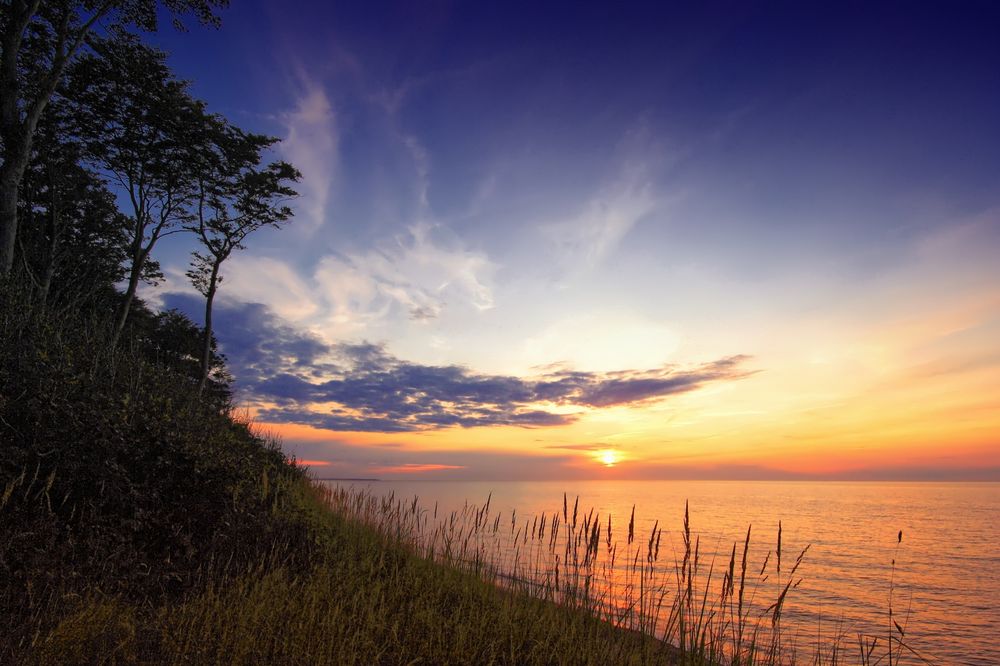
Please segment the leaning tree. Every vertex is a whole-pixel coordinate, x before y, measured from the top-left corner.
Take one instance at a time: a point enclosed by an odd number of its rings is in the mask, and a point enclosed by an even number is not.
[[[128,256],[127,219],[117,208],[114,196],[103,179],[84,165],[83,146],[75,136],[64,100],[55,100],[39,124],[33,144],[32,155],[22,180],[18,215],[24,223],[16,239],[23,272],[32,284],[35,300],[43,307],[57,301],[62,307],[71,307],[102,293],[107,293],[124,278],[123,265]]]
[[[203,392],[209,376],[212,339],[212,308],[219,284],[222,280],[221,267],[234,251],[244,248],[247,236],[265,227],[276,228],[291,217],[292,211],[285,203],[297,194],[291,186],[301,176],[294,167],[281,160],[262,166],[263,152],[277,142],[275,138],[246,132],[215,116],[214,150],[202,153],[198,162],[199,176],[199,192],[195,218],[188,228],[196,234],[201,248],[192,253],[191,269],[186,273],[196,288],[205,298],[204,333],[202,342],[199,393]]]
[[[155,31],[159,7],[166,8],[176,26],[183,27],[182,18],[192,14],[202,24],[219,25],[217,10],[228,6],[229,0],[29,0],[3,0],[0,4],[0,139],[3,161],[0,165],[0,277],[8,276],[13,266],[18,226],[18,191],[31,154],[32,144],[39,121],[69,66],[89,49],[91,37],[112,28],[135,28],[145,31]]]
[[[140,282],[150,275],[151,255],[156,244],[166,236],[183,232],[194,217],[205,155],[212,152],[214,145],[206,142],[216,121],[205,112],[204,104],[189,95],[187,82],[176,79],[166,62],[166,54],[143,44],[134,36],[120,32],[113,37],[95,44],[93,53],[78,60],[68,78],[66,97],[73,106],[76,131],[83,139],[87,160],[123,194],[129,208],[127,278],[125,293],[117,314],[114,342],[121,336]]]

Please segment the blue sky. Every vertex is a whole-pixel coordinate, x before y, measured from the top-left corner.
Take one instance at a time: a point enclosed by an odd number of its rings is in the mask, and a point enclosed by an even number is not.
[[[374,344],[400,362],[431,368],[460,366],[476,376],[538,377],[558,368],[593,373],[676,371],[683,374],[736,355],[753,360],[718,400],[744,420],[713,416],[720,402],[680,406],[669,392],[602,426],[599,410],[574,418],[577,430],[533,429],[531,436],[594,440],[648,466],[667,465],[654,442],[709,436],[724,443],[695,457],[698,465],[750,464],[804,470],[836,441],[866,437],[888,451],[917,445],[924,467],[998,465],[981,404],[952,404],[963,381],[996,398],[1000,221],[1000,9],[988,2],[914,3],[647,3],[239,3],[226,11],[221,31],[163,32],[154,37],[198,96],[236,122],[283,138],[280,154],[304,172],[296,219],[283,231],[260,236],[228,268],[221,306],[236,316],[252,304],[335,355],[338,345]],[[866,394],[899,398],[882,412],[900,411],[916,390],[977,424],[972,429],[923,427],[919,446],[864,407]],[[839,414],[827,445],[770,446],[806,417],[828,408]],[[161,259],[171,278],[148,296],[167,304],[185,304],[183,240],[162,248]],[[401,464],[423,464],[428,454],[475,475],[474,463],[444,440],[417,445]],[[315,424],[331,405],[299,401],[284,410],[281,423]],[[959,368],[887,393],[875,387],[926,366]],[[511,476],[542,455],[524,440],[508,454]],[[861,448],[837,469],[882,465]],[[958,462],[933,457],[958,441],[970,452]],[[615,438],[633,419],[646,424],[632,442]],[[242,341],[219,328],[225,351],[239,357]],[[681,413],[706,432],[676,432]],[[473,445],[479,455],[504,449],[494,442]],[[363,465],[367,443],[358,443],[353,464]],[[309,458],[323,455],[322,446],[309,445]],[[567,473],[555,460],[551,475]]]

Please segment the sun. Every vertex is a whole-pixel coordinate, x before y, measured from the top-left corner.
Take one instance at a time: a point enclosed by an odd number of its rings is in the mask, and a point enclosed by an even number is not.
[[[610,449],[605,449],[597,452],[597,460],[607,467],[613,467],[620,459],[620,455],[616,450]]]

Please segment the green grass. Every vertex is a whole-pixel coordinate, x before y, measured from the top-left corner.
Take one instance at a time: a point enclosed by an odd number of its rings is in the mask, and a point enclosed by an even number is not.
[[[564,495],[562,512],[530,517],[492,514],[489,499],[482,506],[466,503],[462,509],[443,515],[420,506],[418,497],[407,500],[342,487],[324,490],[326,503],[342,515],[377,532],[385,542],[398,544],[427,561],[474,575],[522,600],[537,599],[599,619],[627,634],[654,636],[672,646],[668,657],[681,663],[773,664],[791,661],[790,646],[782,643],[781,618],[784,599],[795,586],[797,570],[805,553],[781,576],[772,570],[780,565],[780,542],[771,569],[749,572],[746,555],[750,547],[750,531],[742,544],[742,558],[738,560],[735,543],[726,568],[704,559],[698,537],[692,533],[685,509],[682,552],[668,554],[660,545],[662,530],[657,523],[648,536],[635,534],[634,520],[630,519],[625,530],[615,529],[611,520],[580,509],[578,499],[571,504]],[[778,587],[774,604],[754,603],[760,585],[771,575]]]

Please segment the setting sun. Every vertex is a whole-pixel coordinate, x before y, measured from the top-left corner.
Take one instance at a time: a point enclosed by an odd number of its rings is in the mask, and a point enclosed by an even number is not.
[[[597,460],[607,467],[613,467],[616,463],[620,461],[620,455],[616,450],[610,449],[606,449],[597,452]]]
[[[2,663],[163,662],[609,664],[1000,664],[997,602],[1000,492],[1000,0],[943,2],[373,2],[182,0],[0,0],[0,489],[0,590]]]

